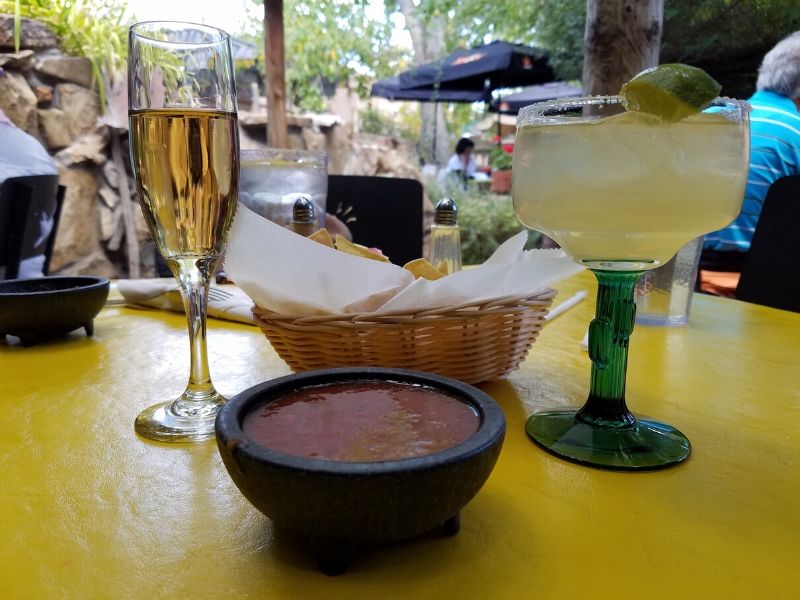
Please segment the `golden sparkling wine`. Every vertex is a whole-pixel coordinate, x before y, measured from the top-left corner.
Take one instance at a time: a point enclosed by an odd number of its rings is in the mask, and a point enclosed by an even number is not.
[[[144,216],[159,249],[166,258],[199,258],[219,255],[225,244],[225,237],[235,210],[238,173],[237,119],[235,114],[221,111],[182,109],[130,111],[131,154],[138,184]]]
[[[747,129],[719,114],[702,113],[672,124],[664,124],[655,117],[643,113],[628,112],[597,120],[554,125],[534,124],[520,127],[516,139],[513,170],[513,196],[516,213],[523,223],[554,238],[575,260],[593,265],[615,261],[638,263],[638,268],[650,268],[666,262],[690,239],[725,226],[735,219],[740,209],[746,181],[748,153]]]

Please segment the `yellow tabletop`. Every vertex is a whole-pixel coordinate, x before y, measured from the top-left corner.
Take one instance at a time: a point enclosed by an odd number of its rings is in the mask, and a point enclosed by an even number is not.
[[[239,494],[223,467],[214,443],[172,446],[144,441],[133,433],[133,417],[150,403],[181,393],[188,370],[188,343],[182,315],[109,306],[97,318],[94,339],[75,333],[68,340],[27,348],[0,342],[0,598],[302,598],[317,599],[456,598],[797,598],[800,592],[797,564],[800,548],[800,315],[728,300],[696,295],[688,328],[638,328],[632,337],[628,393],[631,409],[675,424],[693,441],[693,454],[687,463],[661,472],[622,473],[594,470],[557,459],[532,444],[523,432],[524,421],[534,410],[581,403],[588,386],[589,359],[578,347],[593,312],[594,281],[587,272],[562,283],[560,300],[580,289],[590,290],[590,298],[547,325],[524,366],[505,381],[482,386],[504,409],[508,423],[506,442],[495,470],[483,489],[462,513],[462,532],[452,538],[432,537],[364,552],[345,575],[333,578],[320,574],[301,544],[279,532]],[[210,361],[218,389],[229,395],[288,371],[255,327],[209,321]]]

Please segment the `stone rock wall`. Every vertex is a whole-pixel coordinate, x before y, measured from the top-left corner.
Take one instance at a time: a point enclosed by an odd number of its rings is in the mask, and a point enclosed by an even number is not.
[[[60,184],[67,188],[51,264],[52,274],[91,274],[113,277],[127,277],[131,271],[150,274],[140,269],[142,260],[152,268],[152,241],[145,227],[135,227],[136,245],[141,255],[129,260],[126,246],[120,242],[126,236],[122,217],[124,208],[134,214],[140,213],[135,196],[123,207],[120,201],[120,185],[129,185],[129,172],[119,177],[111,160],[111,143],[126,144],[126,132],[113,130],[103,123],[100,99],[92,75],[92,65],[88,59],[66,56],[56,48],[57,40],[46,25],[23,18],[20,50],[15,53],[13,45],[13,17],[0,15],[0,108],[16,126],[38,139],[58,164]]]

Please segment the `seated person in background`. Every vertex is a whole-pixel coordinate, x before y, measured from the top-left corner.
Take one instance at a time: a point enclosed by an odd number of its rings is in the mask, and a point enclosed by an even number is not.
[[[58,170],[56,164],[38,140],[15,126],[0,109],[0,186],[7,179],[16,177],[42,175],[58,175]],[[42,254],[21,260],[17,278],[42,277],[45,256]],[[35,246],[38,247],[49,236],[53,226],[53,216],[42,213],[40,219],[40,234]],[[0,280],[4,279],[5,273],[5,267],[0,265]]]
[[[744,201],[740,215],[726,228],[706,235],[700,269],[715,271],[739,273],[754,233],[768,189],[773,182],[785,176],[800,174],[800,30],[785,38],[766,54],[759,69],[756,93],[748,99],[753,109],[750,115],[750,165]],[[726,283],[720,280],[721,289],[716,290],[712,281],[713,275],[704,273],[702,288],[707,291],[724,293],[734,291],[739,277],[729,278]],[[732,290],[725,290],[732,285]]]
[[[448,175],[452,173],[459,175],[461,179],[465,181],[468,179],[474,178],[476,170],[476,165],[472,153],[475,145],[473,141],[467,138],[461,138],[457,143],[455,149],[455,153],[449,160],[446,169]]]

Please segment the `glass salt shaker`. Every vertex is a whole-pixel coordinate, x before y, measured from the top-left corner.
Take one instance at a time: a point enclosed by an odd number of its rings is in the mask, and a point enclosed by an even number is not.
[[[461,270],[461,249],[460,230],[457,221],[457,204],[451,199],[445,198],[436,203],[434,223],[431,228],[429,260],[434,267],[446,274],[454,273]]]

